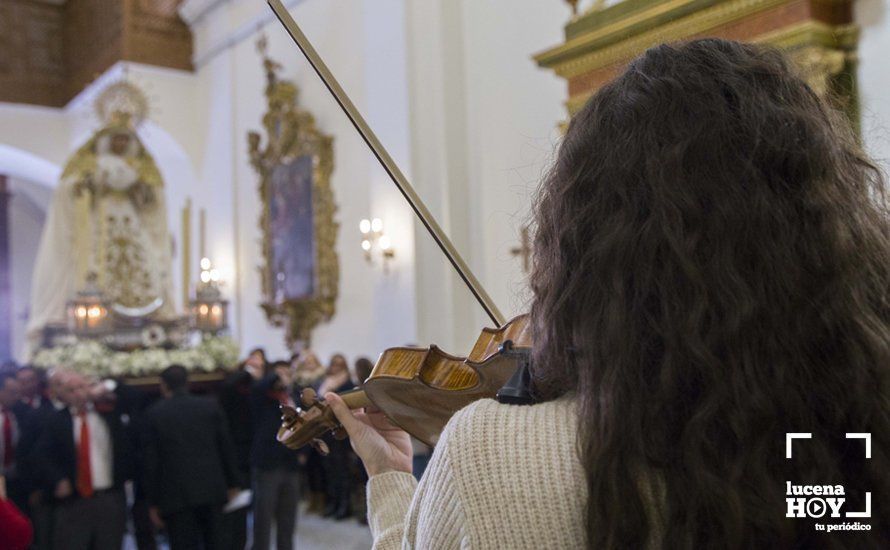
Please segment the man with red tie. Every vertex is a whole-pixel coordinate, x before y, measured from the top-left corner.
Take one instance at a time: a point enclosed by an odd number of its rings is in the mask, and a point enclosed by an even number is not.
[[[69,407],[54,413],[40,437],[35,455],[45,479],[49,482],[48,491],[57,501],[54,520],[53,537],[56,550],[120,550],[126,526],[126,502],[123,486],[126,480],[131,479],[133,454],[122,416],[117,410],[99,411],[94,404],[98,393],[97,387],[81,375],[71,374],[66,382],[64,390]]]

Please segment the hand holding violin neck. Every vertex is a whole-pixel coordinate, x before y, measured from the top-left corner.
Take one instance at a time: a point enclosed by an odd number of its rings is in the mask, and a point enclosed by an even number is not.
[[[313,388],[305,388],[301,394],[301,404],[299,409],[287,406],[282,406],[282,424],[277,435],[277,440],[292,449],[298,449],[308,444],[312,446],[322,454],[328,454],[327,445],[319,438],[326,433],[333,430],[335,437],[341,438],[346,436],[342,432],[340,424],[333,412],[323,399],[318,396]],[[358,389],[342,393],[341,398],[350,409],[359,409],[372,404],[363,390]]]
[[[353,389],[340,394],[338,394],[349,408],[353,410],[367,407],[373,405],[369,398],[367,396],[364,390],[360,389]]]

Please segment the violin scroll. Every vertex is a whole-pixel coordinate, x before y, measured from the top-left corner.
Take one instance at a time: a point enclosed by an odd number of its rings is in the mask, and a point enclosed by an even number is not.
[[[335,438],[339,440],[345,439],[347,435],[329,406],[312,388],[307,388],[302,391],[300,396],[301,406],[296,408],[285,405],[281,406],[282,415],[281,419],[282,423],[277,434],[277,440],[289,448],[298,449],[308,444],[317,450],[320,454],[325,455],[329,454],[329,447],[320,437],[331,430]],[[362,391],[358,390],[341,395],[351,409],[364,407],[370,403]]]

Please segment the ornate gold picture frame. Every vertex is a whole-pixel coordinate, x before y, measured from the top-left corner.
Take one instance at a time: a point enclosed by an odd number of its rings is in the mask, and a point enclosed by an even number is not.
[[[265,130],[265,144],[259,132],[248,132],[249,159],[259,175],[259,191],[263,206],[259,221],[262,232],[263,263],[260,267],[264,300],[261,306],[274,326],[285,326],[287,345],[293,349],[310,346],[312,330],[321,322],[328,321],[334,315],[339,283],[339,263],[335,248],[339,224],[333,219],[337,208],[329,181],[333,168],[333,138],[319,131],[311,114],[297,106],[298,90],[294,83],[278,78],[279,64],[264,56],[267,83],[265,93],[269,107],[261,122]],[[259,47],[264,54],[265,45],[261,40]]]

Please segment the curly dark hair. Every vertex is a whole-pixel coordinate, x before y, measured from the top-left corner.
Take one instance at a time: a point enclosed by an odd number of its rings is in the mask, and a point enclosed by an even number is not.
[[[890,362],[890,226],[881,171],[863,154],[847,123],[798,78],[780,52],[714,38],[652,48],[631,63],[623,74],[597,92],[572,119],[552,169],[536,200],[532,320],[535,336],[533,390],[543,401],[574,391],[579,399],[579,451],[588,481],[587,531],[591,548],[678,548],[875,547],[888,540],[887,514],[879,502],[890,497],[888,369]],[[865,490],[873,493],[871,532],[817,532],[811,520],[786,517],[785,483],[845,485],[848,510],[862,510]],[[785,459],[785,433],[812,432],[812,439],[795,447],[793,460]],[[865,461],[862,440],[845,439],[845,432],[872,432],[872,458]]]

